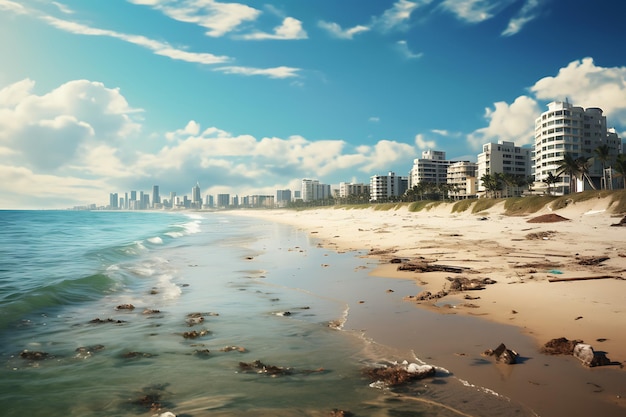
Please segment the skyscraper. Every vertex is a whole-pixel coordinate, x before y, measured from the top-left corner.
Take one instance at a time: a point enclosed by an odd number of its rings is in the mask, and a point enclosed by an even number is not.
[[[201,208],[202,204],[202,200],[201,196],[199,183],[197,182],[195,186],[192,189],[192,197],[191,199],[192,207],[197,208]]]
[[[159,187],[158,185],[154,185],[152,191],[152,202],[153,208],[159,204],[161,203],[159,192]]]

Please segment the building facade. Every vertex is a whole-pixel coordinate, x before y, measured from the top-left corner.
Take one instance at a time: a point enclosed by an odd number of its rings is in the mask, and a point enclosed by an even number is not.
[[[540,187],[544,179],[551,173],[556,176],[558,168],[566,153],[574,159],[581,158],[591,158],[595,156],[594,152],[599,146],[607,145],[610,151],[610,155],[613,159],[620,151],[621,141],[614,129],[607,129],[607,122],[602,109],[593,107],[585,109],[567,102],[554,101],[548,104],[548,111],[544,112],[535,121],[535,146],[533,163],[536,187]],[[589,169],[589,174],[596,186],[600,185],[603,175],[601,162],[596,157],[593,164]],[[553,185],[557,192],[566,193],[570,192],[570,178],[566,173],[559,177],[559,182]],[[584,181],[579,181],[584,187]],[[578,191],[583,191],[579,187]]]
[[[409,174],[408,183],[408,187],[411,188],[421,183],[440,184],[445,184],[447,181],[447,168],[453,162],[446,160],[446,153],[443,151],[436,151],[428,150],[422,152],[422,158],[414,159],[413,166]]]
[[[329,184],[320,184],[318,180],[308,179],[303,179],[301,189],[301,197],[304,202],[308,202],[318,200],[323,200],[331,198],[331,190]]]
[[[392,200],[396,197],[402,196],[408,188],[408,177],[395,176],[397,175],[395,173],[390,171],[387,175],[375,175],[370,178],[370,201],[383,201]]]
[[[450,187],[448,192],[448,196],[454,199],[459,199],[472,198],[476,197],[477,191],[477,177],[478,165],[479,164],[467,161],[460,161],[449,164],[447,171],[447,183]]]
[[[479,194],[485,193],[486,190],[481,178],[486,175],[501,174],[506,174],[510,177],[525,181],[528,177],[532,175],[532,149],[516,146],[514,142],[504,141],[500,141],[497,143],[488,143],[483,145],[482,151],[477,158],[477,174],[478,182],[477,189]],[[518,196],[522,194],[526,188],[525,186],[516,186],[503,184],[504,192],[502,195],[511,196]]]
[[[370,184],[358,183],[351,183],[341,182],[339,185],[339,197],[344,198],[351,196],[355,196],[370,195]]]

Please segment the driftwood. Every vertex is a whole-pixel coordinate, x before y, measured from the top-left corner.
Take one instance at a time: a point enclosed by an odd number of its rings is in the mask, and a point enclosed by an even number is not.
[[[432,264],[425,262],[407,262],[399,265],[397,269],[401,271],[429,272],[441,272],[458,273],[467,272],[471,269],[467,267],[462,267],[447,265],[438,265]]]
[[[561,282],[576,281],[588,280],[611,279],[615,279],[622,280],[623,278],[616,276],[608,275],[605,275],[601,276],[597,276],[575,277],[567,277],[551,278],[547,280],[550,282]]]

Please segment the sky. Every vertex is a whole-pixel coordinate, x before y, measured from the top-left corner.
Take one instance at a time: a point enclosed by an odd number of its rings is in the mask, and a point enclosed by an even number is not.
[[[124,193],[133,190],[151,192],[153,185],[159,185],[161,195],[189,195],[197,181],[203,194],[274,195],[277,189],[299,190],[303,177],[336,187],[341,182],[369,183],[371,175],[408,175],[413,160],[429,149],[445,151],[448,160],[475,160],[484,143],[506,140],[521,146],[532,144],[535,118],[554,100],[585,107],[600,107],[622,139],[626,138],[626,2],[573,0],[279,0],[230,2],[225,0],[123,0],[89,1],[0,0],[0,209],[64,208],[89,204],[108,205],[109,193]]]

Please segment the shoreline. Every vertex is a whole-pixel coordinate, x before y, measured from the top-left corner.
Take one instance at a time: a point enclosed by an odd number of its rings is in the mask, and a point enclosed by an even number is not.
[[[427,321],[436,322],[450,316],[463,323],[463,318],[474,319],[465,326],[482,328],[482,322],[503,325],[502,334],[508,334],[509,340],[500,340],[498,336],[465,340],[450,339],[438,355],[436,340],[429,340],[426,359],[436,354],[435,366],[441,364],[461,378],[519,399],[545,415],[560,415],[565,406],[570,416],[583,412],[587,403],[589,407],[608,406],[607,412],[626,409],[626,392],[621,392],[626,384],[626,334],[622,331],[626,325],[626,241],[623,227],[611,227],[624,216],[610,212],[610,198],[599,198],[573,204],[553,212],[547,207],[528,215],[506,216],[502,202],[479,214],[451,212],[452,203],[444,203],[416,212],[410,212],[406,207],[385,211],[368,208],[324,208],[299,211],[285,209],[232,211],[233,215],[248,216],[293,226],[320,240],[320,246],[337,252],[368,251],[363,257],[371,259],[376,263],[369,274],[387,282],[392,293],[394,279],[413,281],[414,293],[390,294],[403,300],[394,312],[385,313],[387,320],[365,315],[357,319],[357,325],[366,327],[366,334],[378,342],[390,346],[415,345],[424,334],[408,335],[399,328],[389,328],[399,314],[407,315],[402,324],[411,326],[412,309],[434,313]],[[589,368],[572,356],[549,356],[540,353],[540,349],[547,341],[560,337],[583,341],[608,357],[612,365]],[[501,341],[527,359],[515,366],[496,365],[501,375],[494,379],[493,371],[478,370],[471,362],[493,360],[479,356],[484,350],[495,347]],[[458,277],[489,278],[496,282],[478,290],[450,293],[442,298],[417,302],[415,296],[424,291],[436,293],[451,286],[448,278]],[[398,271],[398,262],[418,261],[461,268],[462,273]],[[556,214],[568,220],[552,223],[528,223],[534,217]],[[531,385],[545,377],[548,390],[538,391]],[[602,392],[591,393],[586,383],[602,386]],[[544,374],[547,366],[560,373],[560,377]],[[563,402],[557,406],[545,406],[542,401]],[[388,303],[383,292],[376,303]],[[364,300],[363,309],[370,307],[371,300]],[[583,381],[591,373],[595,382]],[[573,279],[569,281],[549,282],[553,279]],[[508,325],[516,331],[509,334]]]

